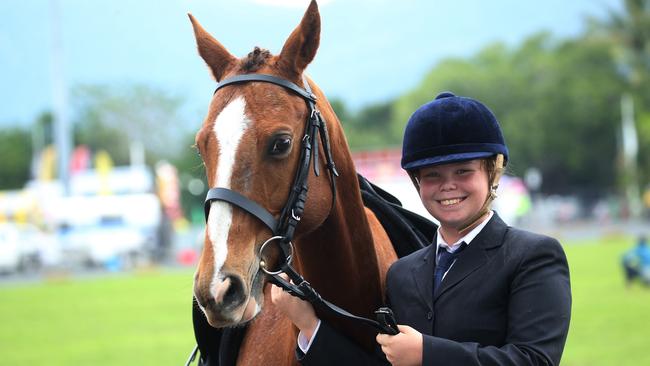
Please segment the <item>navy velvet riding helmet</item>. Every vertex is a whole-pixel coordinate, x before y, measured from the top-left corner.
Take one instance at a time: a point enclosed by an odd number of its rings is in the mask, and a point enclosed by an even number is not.
[[[416,110],[410,118],[405,129],[401,164],[402,168],[408,171],[415,170],[426,166],[457,162],[487,157],[499,154],[504,154],[504,164],[508,159],[508,150],[498,122],[493,113],[484,105],[478,101],[470,98],[457,96],[449,92],[443,92],[432,101],[425,104]]]

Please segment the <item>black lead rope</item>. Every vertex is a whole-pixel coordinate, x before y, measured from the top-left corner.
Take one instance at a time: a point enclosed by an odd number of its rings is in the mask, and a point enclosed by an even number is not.
[[[260,205],[237,192],[221,187],[212,188],[208,191],[204,205],[206,223],[212,201],[224,201],[237,206],[256,217],[268,227],[275,236],[268,241],[278,238],[283,261],[278,272],[270,272],[262,267],[269,277],[270,281],[289,293],[311,303],[315,306],[334,315],[370,326],[382,333],[394,335],[399,333],[391,308],[382,307],[376,311],[377,321],[357,316],[323,299],[318,293],[290,264],[292,253],[291,240],[301,219],[307,198],[309,167],[313,159],[314,175],[319,176],[319,133],[330,177],[332,196],[331,210],[335,204],[336,190],[335,178],[339,175],[332,157],[329,137],[326,124],[316,106],[316,97],[312,92],[307,79],[303,77],[304,89],[290,81],[272,75],[262,74],[246,74],[231,77],[218,83],[215,92],[228,85],[250,82],[265,82],[275,84],[290,90],[303,98],[309,107],[302,144],[300,162],[287,201],[278,220]],[[191,364],[196,357],[198,345],[193,351],[185,365]],[[293,283],[288,282],[278,275],[285,272]]]
[[[320,294],[299,274],[295,270],[286,260],[281,267],[281,271],[287,274],[293,283],[289,282],[285,280],[277,274],[269,274],[271,282],[280,287],[285,291],[292,295],[309,302],[320,309],[346,319],[359,322],[376,329],[381,333],[395,335],[399,333],[393,312],[389,307],[380,307],[375,313],[377,321],[355,315],[322,298]]]

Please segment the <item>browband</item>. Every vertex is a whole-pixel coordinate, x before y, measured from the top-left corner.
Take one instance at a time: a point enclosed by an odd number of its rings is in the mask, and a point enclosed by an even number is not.
[[[218,83],[214,93],[215,93],[221,88],[225,86],[237,83],[252,82],[256,81],[261,82],[266,82],[278,85],[286,88],[290,90],[304,98],[313,102],[316,102],[316,96],[311,92],[300,87],[294,83],[288,80],[279,78],[275,76],[266,74],[244,74],[242,75],[237,75],[224,80]]]

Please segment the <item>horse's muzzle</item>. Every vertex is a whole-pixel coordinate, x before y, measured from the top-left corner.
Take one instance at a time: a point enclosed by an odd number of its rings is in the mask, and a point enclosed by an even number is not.
[[[195,283],[195,296],[198,302],[205,314],[210,324],[215,327],[219,327],[228,326],[240,323],[244,314],[246,302],[248,298],[243,281],[239,276],[233,275],[227,275],[222,281],[214,286],[205,286],[209,288],[200,289]]]

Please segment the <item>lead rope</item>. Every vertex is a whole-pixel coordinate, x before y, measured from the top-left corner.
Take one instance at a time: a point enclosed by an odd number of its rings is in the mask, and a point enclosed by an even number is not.
[[[322,298],[320,294],[299,274],[295,270],[286,260],[282,265],[280,272],[286,273],[293,283],[287,281],[277,274],[269,274],[271,282],[280,287],[291,295],[309,302],[316,307],[322,310],[343,318],[361,323],[374,328],[381,333],[392,335],[398,334],[399,332],[392,310],[387,307],[382,307],[375,311],[377,321],[355,315]]]
[[[191,353],[188,359],[185,364],[185,366],[189,366],[195,359],[198,353],[199,349],[198,343]]]

